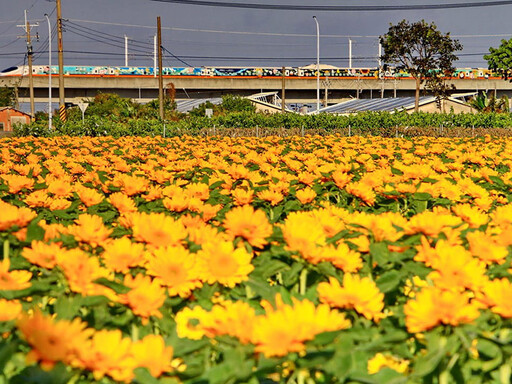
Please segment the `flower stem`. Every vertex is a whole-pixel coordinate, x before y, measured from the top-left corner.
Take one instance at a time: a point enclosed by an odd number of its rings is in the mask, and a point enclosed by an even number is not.
[[[299,294],[304,295],[305,295],[306,291],[307,283],[307,278],[308,272],[307,268],[304,268],[301,272],[299,280]]]

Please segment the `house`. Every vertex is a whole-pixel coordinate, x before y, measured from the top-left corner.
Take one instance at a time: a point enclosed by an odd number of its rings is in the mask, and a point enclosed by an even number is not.
[[[392,113],[396,111],[404,111],[408,113],[414,112],[415,102],[415,97],[400,97],[396,98],[355,99],[346,101],[320,109],[319,112],[338,114],[350,114],[365,111],[386,111]],[[437,112],[472,113],[476,113],[475,109],[462,100],[469,94],[463,94],[459,96],[455,95],[442,100],[440,105],[434,96],[426,96],[420,97],[419,104],[419,111],[433,113]]]
[[[6,106],[8,107],[0,107],[0,132],[12,132],[14,125],[19,123],[24,124],[28,124],[31,120],[31,116],[28,114],[12,107]]]

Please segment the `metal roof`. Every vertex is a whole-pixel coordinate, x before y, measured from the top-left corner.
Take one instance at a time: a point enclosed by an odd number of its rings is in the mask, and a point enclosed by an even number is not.
[[[339,114],[356,112],[367,111],[387,111],[391,112],[397,110],[408,109],[415,106],[415,97],[400,97],[398,98],[387,98],[365,99],[355,99],[344,102],[324,108],[320,109],[319,112],[335,113]],[[419,103],[420,105],[427,104],[435,100],[435,98],[430,96],[420,97]]]
[[[178,112],[186,113],[191,111],[193,109],[209,101],[210,102],[215,105],[218,105],[222,103],[222,98],[203,98],[199,99],[193,99],[177,100],[176,102],[177,106],[176,108]]]

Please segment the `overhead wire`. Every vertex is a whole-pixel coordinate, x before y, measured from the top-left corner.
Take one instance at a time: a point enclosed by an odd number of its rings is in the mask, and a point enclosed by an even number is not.
[[[371,11],[393,11],[422,10],[449,9],[484,7],[512,5],[512,0],[488,1],[469,2],[459,3],[423,4],[389,5],[304,5],[282,4],[247,3],[218,1],[190,0],[149,0],[152,1],[181,4],[185,5],[204,6],[212,7],[235,8],[270,10],[312,11],[320,11],[353,12],[362,11],[366,12]]]
[[[70,24],[76,29],[84,33],[89,33],[100,38],[104,39],[108,39],[108,37],[118,40],[124,43],[125,37],[123,36],[119,36],[104,32],[100,32],[91,28],[85,27],[73,22],[69,21],[65,21],[64,24],[65,26],[69,27]],[[129,38],[130,43],[140,48],[146,48],[150,44],[146,41],[142,41],[131,38]]]

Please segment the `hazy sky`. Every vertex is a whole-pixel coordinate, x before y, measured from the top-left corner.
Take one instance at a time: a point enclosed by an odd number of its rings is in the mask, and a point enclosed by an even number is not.
[[[312,16],[316,14],[320,27],[321,62],[343,67],[348,67],[349,37],[352,41],[353,67],[377,66],[378,37],[387,31],[390,23],[395,23],[403,19],[434,21],[442,32],[449,32],[465,46],[459,54],[458,67],[487,67],[483,57],[490,46],[498,46],[503,38],[512,38],[512,5],[455,9],[412,11],[330,12],[238,9],[177,4],[145,0],[62,0],[62,15],[65,20],[64,45],[66,65],[124,65],[124,34],[129,37],[129,65],[153,66],[153,37],[156,32],[156,18],[161,15],[163,30],[163,46],[176,57],[166,51],[164,66],[204,65],[231,66],[279,66],[286,65],[301,66],[316,62],[316,26]],[[27,45],[24,40],[16,37],[25,33],[17,24],[23,24],[23,13],[27,8],[29,20],[40,24],[31,31],[40,39],[34,39],[35,64],[45,65],[48,61],[48,27],[44,14],[51,15],[52,28],[56,23],[55,0],[0,0],[0,69],[23,63]],[[309,0],[224,0],[239,3],[322,5],[373,5],[466,3],[474,1],[440,0],[391,1],[387,0]],[[52,61],[57,64],[57,42],[54,34]]]

